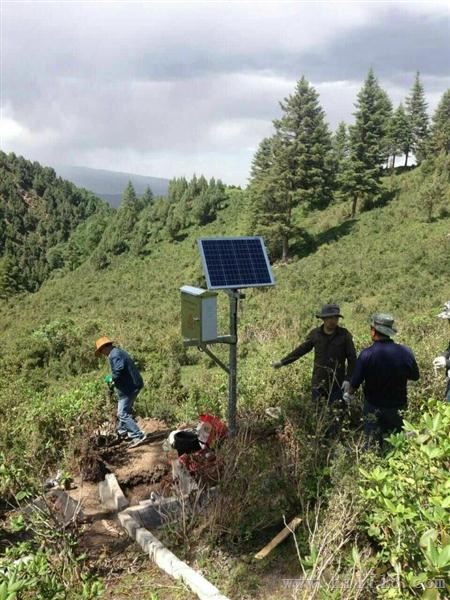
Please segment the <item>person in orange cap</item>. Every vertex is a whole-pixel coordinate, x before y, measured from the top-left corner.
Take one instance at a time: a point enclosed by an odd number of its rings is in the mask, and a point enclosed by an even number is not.
[[[111,370],[111,374],[105,377],[105,382],[109,385],[114,387],[118,401],[118,409],[117,414],[119,422],[118,434],[120,437],[127,436],[131,441],[129,447],[135,447],[146,441],[146,435],[138,426],[132,415],[132,409],[136,398],[143,386],[143,380],[140,373],[130,355],[124,350],[115,346],[112,340],[105,336],[103,336],[96,341],[96,356],[103,355],[108,358]]]

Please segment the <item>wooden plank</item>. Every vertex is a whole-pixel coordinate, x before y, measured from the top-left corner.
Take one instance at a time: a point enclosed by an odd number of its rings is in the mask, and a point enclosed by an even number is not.
[[[255,555],[254,559],[261,559],[266,557],[270,552],[290,535],[298,526],[302,520],[300,517],[295,517],[292,521],[279,532],[270,542]]]

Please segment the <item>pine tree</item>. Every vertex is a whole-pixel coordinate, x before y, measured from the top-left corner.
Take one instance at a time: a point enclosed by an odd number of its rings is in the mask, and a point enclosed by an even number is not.
[[[349,155],[350,148],[349,143],[349,134],[348,127],[345,122],[340,122],[337,127],[332,139],[332,146],[333,150],[332,154],[333,160],[333,167],[335,172],[336,186],[336,197],[342,199],[341,181]]]
[[[151,204],[154,200],[154,196],[152,191],[150,187],[147,187],[144,192],[141,198],[141,202],[144,207],[145,207]]]
[[[272,136],[271,138],[264,138],[260,143],[252,161],[250,173],[251,180],[255,181],[265,176],[273,164],[273,146],[274,140]]]
[[[442,153],[447,155],[450,154],[450,88],[443,95],[433,116],[431,130],[430,138],[427,150],[427,155],[432,158]]]
[[[411,146],[411,132],[408,117],[401,102],[393,115],[390,121],[388,137],[389,137],[390,153],[392,156],[392,168],[395,168],[395,160],[397,155],[404,155],[406,158],[406,162]]]
[[[283,143],[280,137],[276,136],[272,140],[272,150],[273,162],[267,171],[261,171],[258,176],[252,181],[249,189],[252,211],[252,225],[253,233],[264,236],[270,252],[274,258],[280,257],[284,262],[288,259],[290,241],[298,231],[294,221],[292,212],[296,203],[291,170],[291,164],[290,148]]]
[[[425,95],[423,86],[420,80],[420,75],[417,71],[415,80],[410,93],[406,100],[407,113],[409,121],[411,133],[411,150],[414,154],[416,158],[416,162],[420,163],[423,158],[425,153],[429,127],[429,118],[427,112],[427,103],[425,99]],[[406,155],[405,166],[407,165],[407,157]]]
[[[212,221],[216,218],[216,208],[213,195],[209,189],[203,189],[197,196],[192,203],[192,213],[196,223],[200,225],[204,225]]]
[[[139,218],[139,213],[142,208],[142,205],[136,194],[134,187],[130,180],[122,195],[122,200],[116,215],[108,227],[105,238],[106,249],[114,254],[120,254],[129,250],[132,236]]]
[[[168,203],[178,202],[186,191],[188,187],[187,181],[185,177],[175,178],[170,180],[168,188]],[[194,179],[196,180],[195,174]]]
[[[345,162],[340,181],[341,187],[352,198],[352,218],[356,215],[357,204],[359,199],[369,200],[379,193],[382,169],[388,157],[389,151],[387,134],[390,115],[391,105],[386,93],[380,87],[371,68],[357,99],[354,125],[350,127],[350,148],[349,157]]]
[[[141,206],[137,196],[133,185],[131,181],[129,181],[122,195],[121,208],[132,208],[133,210]]]
[[[213,178],[209,181],[209,194],[211,198],[212,205],[214,206],[215,214],[220,209],[225,207],[227,205],[228,197],[225,186],[219,178],[217,181]]]
[[[337,127],[335,132],[332,138],[333,158],[336,164],[337,165],[341,164],[348,156],[349,150],[349,145],[348,130],[347,126],[345,122],[340,122]]]
[[[252,229],[265,237],[273,256],[280,256],[285,262],[289,254],[290,241],[299,231],[293,217],[293,209],[300,205],[310,208],[321,208],[327,205],[331,199],[334,175],[331,138],[317,94],[313,87],[303,77],[297,84],[294,94],[288,97],[281,103],[282,117],[274,122],[276,132],[274,136],[262,140],[252,162],[249,196],[252,208]]]
[[[10,255],[6,255],[0,258],[0,298],[7,298],[22,290],[23,274],[20,269],[15,258]]]
[[[286,98],[280,104],[283,113],[281,118],[273,122],[283,149],[284,170],[288,179],[287,184],[295,204],[302,204],[314,208],[323,208],[328,204],[332,197],[333,178],[331,137],[325,119],[325,114],[319,103],[317,92],[303,76],[298,83],[294,94]],[[277,156],[281,156],[280,149]]]
[[[421,201],[429,222],[433,220],[435,212],[439,211],[448,217],[449,190],[450,178],[450,157],[443,150],[436,156],[430,157],[430,159],[423,162],[421,172],[422,178],[422,182],[419,194]]]

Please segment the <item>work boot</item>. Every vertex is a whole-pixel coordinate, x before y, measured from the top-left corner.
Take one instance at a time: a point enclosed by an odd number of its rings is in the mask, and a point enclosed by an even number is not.
[[[133,448],[138,446],[145,442],[147,438],[147,436],[144,432],[141,437],[136,438],[132,440],[130,444],[128,444],[128,448]]]

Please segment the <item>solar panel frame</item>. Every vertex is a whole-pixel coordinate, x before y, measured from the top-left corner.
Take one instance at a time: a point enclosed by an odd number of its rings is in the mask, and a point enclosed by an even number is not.
[[[197,240],[208,289],[233,289],[274,286],[275,282],[263,238],[259,236],[248,236],[236,237],[216,236],[218,237],[201,238]]]

